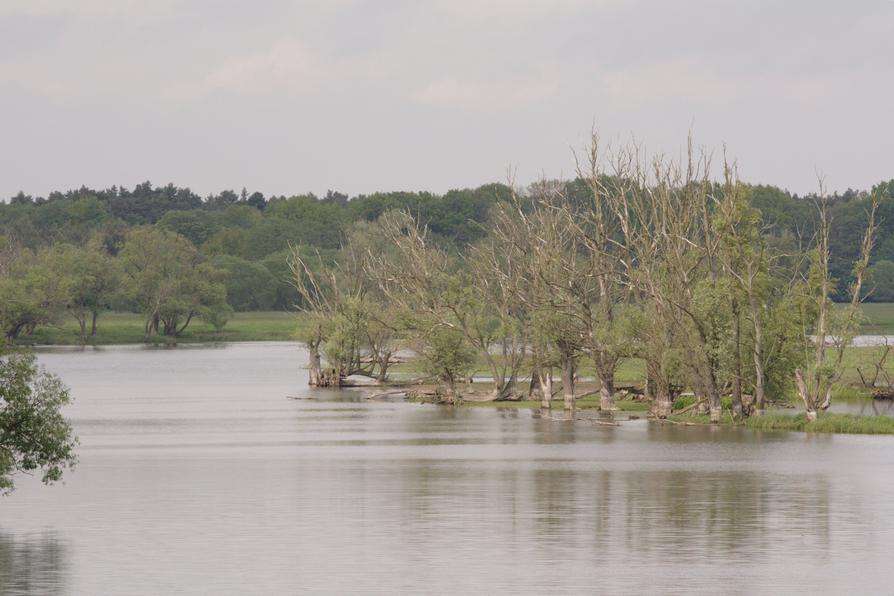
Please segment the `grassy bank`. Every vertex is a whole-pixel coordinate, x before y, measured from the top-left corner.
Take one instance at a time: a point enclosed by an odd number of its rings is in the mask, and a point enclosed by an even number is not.
[[[211,325],[200,320],[193,320],[183,334],[175,339],[179,343],[218,342],[225,341],[277,341],[294,339],[297,322],[295,313],[270,311],[236,313],[222,330],[218,331]],[[144,319],[140,314],[111,312],[102,314],[98,322],[97,334],[89,343],[97,345],[143,343]],[[23,339],[18,343],[38,345],[79,345],[81,342],[77,322],[72,318],[55,327],[42,327],[37,329],[33,335]],[[159,342],[166,338],[157,338]]]
[[[894,434],[894,417],[882,416],[863,416],[848,414],[820,413],[815,422],[808,422],[804,414],[769,414],[759,417],[752,417],[742,421],[734,421],[728,412],[724,412],[720,422],[724,426],[739,426],[760,431],[786,431],[851,434]],[[687,424],[710,424],[709,417],[704,415],[687,414],[670,417],[671,422]]]
[[[746,427],[756,430],[777,430],[830,433],[871,434],[894,434],[894,417],[882,416],[861,416],[849,414],[820,413],[815,422],[808,422],[804,414],[800,413],[796,415],[771,415],[749,418],[745,423]]]

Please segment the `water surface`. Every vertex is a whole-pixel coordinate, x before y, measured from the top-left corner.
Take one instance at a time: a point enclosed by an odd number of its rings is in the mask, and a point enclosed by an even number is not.
[[[894,443],[891,437],[755,433],[744,429],[665,426],[638,420],[615,428],[542,419],[532,411],[451,408],[365,400],[356,392],[310,392],[299,346],[287,342],[170,348],[43,349],[39,359],[68,382],[76,399],[69,411],[81,440],[79,468],[63,484],[45,488],[32,478],[20,478],[18,491],[0,502],[0,594],[83,594],[510,593],[729,593],[892,593],[888,559],[894,548]]]

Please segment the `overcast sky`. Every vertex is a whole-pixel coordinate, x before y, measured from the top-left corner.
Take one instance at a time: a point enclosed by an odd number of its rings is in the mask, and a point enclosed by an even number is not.
[[[581,145],[594,122],[608,139],[639,138],[650,150],[677,153],[691,127],[698,142],[718,149],[724,141],[738,159],[743,178],[804,192],[815,189],[815,171],[822,170],[831,189],[864,188],[894,176],[894,0],[430,0],[0,0],[0,197],[20,191],[36,195],[62,188],[174,182],[204,194],[230,187],[284,194],[334,189],[351,194],[381,190],[444,190],[504,180],[508,166],[516,167],[519,182],[572,173],[571,146]]]

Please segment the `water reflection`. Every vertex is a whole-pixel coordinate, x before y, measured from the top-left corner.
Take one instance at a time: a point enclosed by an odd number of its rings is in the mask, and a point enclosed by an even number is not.
[[[894,547],[894,440],[890,438],[752,432],[742,428],[687,427],[636,420],[614,427],[586,421],[556,421],[530,410],[461,409],[362,399],[362,392],[307,392],[293,345],[253,344],[206,350],[117,350],[45,353],[40,360],[68,381],[77,399],[70,411],[82,441],[80,468],[61,486],[47,488],[25,479],[13,495],[0,503],[0,593],[140,594],[349,593],[665,593],[884,593],[888,588],[887,555]],[[162,384],[156,371],[168,371]]]
[[[24,595],[44,595],[48,596],[67,593],[66,581],[67,571],[67,555],[65,546],[54,534],[45,534],[35,537],[26,536],[18,538],[12,535],[0,531],[0,594],[11,596]]]
[[[842,413],[871,416],[871,415],[894,416],[894,400],[861,400],[846,402],[838,401],[833,403],[830,410],[836,413]]]

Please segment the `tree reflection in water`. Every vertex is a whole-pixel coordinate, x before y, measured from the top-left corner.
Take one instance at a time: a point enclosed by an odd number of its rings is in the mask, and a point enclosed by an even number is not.
[[[65,544],[52,534],[46,534],[35,537],[15,537],[0,531],[0,594],[11,596],[16,595],[51,595],[67,593],[66,581],[68,564]]]

